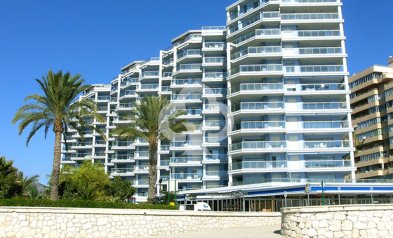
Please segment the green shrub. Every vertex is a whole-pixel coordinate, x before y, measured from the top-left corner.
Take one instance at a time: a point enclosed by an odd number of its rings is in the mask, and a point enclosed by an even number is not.
[[[153,209],[170,210],[174,210],[178,208],[172,206],[159,204],[151,204],[147,203],[135,204],[119,202],[112,202],[96,200],[95,201],[81,200],[67,200],[63,199],[63,200],[54,201],[46,199],[30,199],[17,198],[13,199],[0,199],[0,206],[10,206],[33,207],[64,207],[87,208],[104,208],[127,209]]]

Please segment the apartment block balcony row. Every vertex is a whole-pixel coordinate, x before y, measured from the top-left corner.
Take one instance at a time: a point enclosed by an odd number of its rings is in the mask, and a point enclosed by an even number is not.
[[[254,65],[241,65],[237,67],[230,70],[229,72],[231,76],[238,74],[245,74],[245,75],[262,72],[270,74],[283,74],[304,73],[310,73],[314,74],[315,73],[344,73],[344,69],[342,65],[304,65],[288,66],[284,66],[281,64],[256,64]]]
[[[310,169],[338,168],[352,168],[353,166],[350,160],[301,160],[299,161],[249,161],[235,162],[229,165],[229,170],[233,172],[240,170],[252,172],[259,172],[264,169],[266,172],[276,172],[279,170],[291,171],[295,170]]]
[[[253,39],[277,38],[280,39],[281,37],[283,41],[288,39],[303,40],[318,38],[325,40],[332,38],[334,39],[338,39],[343,36],[341,30],[301,30],[287,31],[283,31],[279,28],[274,29],[257,29],[254,31],[246,34],[235,39],[233,43],[239,47],[247,41]]]
[[[229,151],[250,150],[266,150],[270,151],[273,149],[278,149],[299,150],[330,149],[351,149],[350,145],[350,141],[346,140],[327,140],[325,141],[300,141],[296,142],[280,141],[244,141],[236,143],[229,145]],[[288,143],[291,143],[291,148],[287,147]],[[297,145],[294,148],[293,145],[295,144]]]
[[[235,124],[233,128],[232,134],[238,131],[245,131],[250,130],[253,132],[259,132],[264,129],[269,130],[267,131],[280,129],[278,130],[286,133],[286,128],[288,128],[288,134],[291,130],[302,129],[315,131],[314,130],[324,131],[322,130],[327,129],[351,129],[349,126],[348,121],[308,121],[296,122],[274,121],[243,121],[238,124]],[[295,133],[298,131],[292,131]]]
[[[308,102],[294,103],[274,102],[240,102],[240,104],[235,105],[231,107],[231,112],[252,111],[259,110],[260,113],[266,113],[265,109],[266,110],[284,110],[288,112],[292,111],[305,110],[303,111],[314,110],[349,110],[347,103],[343,102]]]

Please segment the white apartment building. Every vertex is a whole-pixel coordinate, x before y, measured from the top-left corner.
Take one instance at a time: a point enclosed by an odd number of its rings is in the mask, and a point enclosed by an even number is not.
[[[62,164],[77,165],[86,160],[103,163],[109,176],[120,176],[131,181],[137,189],[136,201],[146,201],[148,182],[148,145],[145,140],[125,141],[110,137],[110,131],[118,126],[130,123],[126,115],[142,97],[153,95],[160,95],[169,99],[174,110],[179,109],[186,110],[186,114],[182,116],[191,130],[179,134],[167,141],[161,141],[159,149],[157,186],[162,179],[161,188],[172,191],[211,191],[228,188],[266,183],[292,184],[310,182],[342,182],[355,178],[354,154],[346,54],[341,0],[240,0],[227,7],[227,27],[205,27],[200,30],[189,31],[172,40],[172,46],[168,49],[160,51],[159,57],[146,61],[134,62],[122,68],[121,73],[112,80],[110,85],[96,85],[82,96],[94,99],[98,104],[99,112],[107,117],[106,125],[91,121],[106,132],[107,142],[93,132],[87,132],[85,141],[81,141],[76,131],[69,131],[66,136],[67,150],[63,150]]]

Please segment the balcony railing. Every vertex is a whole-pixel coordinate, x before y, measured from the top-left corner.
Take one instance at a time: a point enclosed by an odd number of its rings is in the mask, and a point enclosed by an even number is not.
[[[231,170],[250,169],[263,169],[282,168],[287,168],[287,161],[244,161],[240,162],[232,163],[231,168]]]
[[[241,102],[240,105],[235,105],[232,107],[232,111],[247,110],[253,110],[272,109],[283,109],[284,107],[284,103],[282,102]]]
[[[123,147],[128,147],[133,145],[133,141],[114,141],[113,143],[112,141],[112,146]]]
[[[135,152],[134,156],[137,157],[149,157],[149,153],[150,155],[149,151],[139,151]]]
[[[280,36],[281,34],[281,29],[277,28],[273,28],[275,29],[258,29],[254,31],[256,32],[251,32],[238,38],[234,40],[234,44],[237,44],[242,43],[242,42],[257,36],[258,37],[263,37]]]
[[[172,141],[170,144],[171,147],[181,147],[196,146],[200,146],[202,144],[201,141]]]
[[[110,100],[110,96],[109,95],[107,96],[99,96],[98,95],[97,100],[102,101],[106,101]]]
[[[304,141],[304,148],[309,149],[330,148],[349,148],[350,144],[351,143],[347,140],[333,140],[331,141]]]
[[[203,77],[206,79],[219,79],[227,77],[225,76],[227,75],[223,72],[205,72]]]
[[[96,140],[95,143],[95,145],[106,145],[106,141],[104,140]]]
[[[179,164],[191,163],[200,162],[202,161],[202,156],[189,156],[187,157],[171,157],[170,159],[170,163]]]
[[[198,71],[202,69],[202,65],[200,64],[180,64],[179,69],[181,71],[193,71],[197,70]]]
[[[132,173],[133,171],[133,169],[131,168],[112,168],[111,173],[117,173],[115,174],[120,173]]]
[[[335,37],[341,36],[341,31],[339,30],[301,30],[297,31],[285,31],[281,34],[283,34],[283,36],[294,37]]]
[[[201,98],[201,94],[175,94],[171,96],[171,99],[174,100],[200,100]]]
[[[126,155],[117,155],[111,158],[113,160],[131,160],[133,159],[133,155],[129,154],[124,154]]]
[[[162,76],[165,78],[169,78],[172,77],[172,72],[164,72]]]
[[[261,46],[259,47],[249,47],[240,51],[236,52],[231,55],[231,59],[233,60],[241,57],[246,55],[259,54],[269,54],[278,53],[282,52],[282,47],[280,46]]]
[[[234,151],[244,149],[269,149],[286,148],[286,141],[245,141],[241,142],[232,144],[229,146],[230,150],[230,151]]]
[[[168,151],[170,146],[171,145],[161,145],[160,149],[162,150],[160,151]]]
[[[126,91],[122,91],[120,94],[120,97],[127,96],[136,96],[135,90],[124,90]]]
[[[204,48],[215,49],[220,49],[225,47],[225,43],[223,42],[205,42],[204,44]]]
[[[283,4],[284,3],[336,3],[340,1],[341,0],[281,0]]]
[[[202,53],[200,49],[189,49],[185,50],[182,52],[178,54],[178,58],[180,59],[187,56],[202,56]]]
[[[287,90],[290,91],[329,91],[344,90],[346,89],[345,84],[341,83],[322,83],[318,84],[299,84],[294,88],[290,87],[289,86]]]
[[[335,13],[291,13],[287,14],[281,14],[281,19],[284,20],[322,20],[339,19],[339,14]]]
[[[218,104],[204,104],[204,110],[211,111],[221,110],[220,109],[220,105]]]
[[[75,154],[71,154],[71,156],[69,157],[74,158],[83,158],[90,157],[93,155],[90,153],[77,153]]]
[[[193,116],[197,115],[201,115],[202,111],[202,109],[186,109],[186,115],[190,115]]]
[[[310,73],[329,72],[343,72],[344,70],[343,66],[339,65],[305,65],[301,66],[284,66],[285,72],[290,73],[296,72],[303,73]]]
[[[210,161],[218,161],[222,160],[227,159],[227,155],[225,154],[206,154],[205,156],[205,160]]]
[[[141,84],[140,87],[140,89],[158,89],[159,85],[157,84]]]
[[[308,160],[306,161],[304,161],[304,167],[307,168],[328,168],[345,167],[351,167],[351,161],[349,160],[316,160],[312,161]]]
[[[223,171],[223,170],[221,171],[207,171],[205,172],[205,176],[210,176],[214,177],[221,176],[225,176],[227,175],[227,171]]]
[[[239,126],[234,128],[235,129],[257,129],[276,128],[285,128],[285,121],[242,121]]]
[[[223,94],[221,95],[226,95],[226,89],[220,88],[205,88],[204,90],[204,94],[211,95],[218,95]]]
[[[280,64],[263,64],[261,65],[241,65],[231,70],[230,69],[230,74],[233,75],[238,73],[251,72],[282,72],[282,65]]]
[[[144,71],[142,75],[144,76],[142,77],[154,77],[159,76],[159,71]]]
[[[241,83],[240,85],[232,87],[231,89],[231,93],[239,92],[240,91],[268,91],[283,90],[284,83]]]
[[[201,79],[177,79],[172,81],[173,85],[200,85],[201,83]]]
[[[78,142],[70,143],[72,147],[73,146],[91,146],[92,145],[92,141],[88,141],[90,142]]]
[[[344,102],[304,102],[302,105],[303,109],[306,110],[321,110],[338,109],[347,109],[347,104]]]
[[[204,59],[204,63],[224,63],[226,59],[224,58],[226,57],[205,57]]]
[[[333,129],[348,128],[349,125],[347,121],[303,121],[305,122],[301,122],[302,126],[302,128],[307,129],[328,129],[332,128]]]
[[[221,127],[225,125],[225,121],[221,120],[205,120],[204,123],[205,126],[212,127]]]
[[[196,173],[172,173],[171,175],[171,179],[186,180],[200,180],[202,178],[202,174]]]
[[[119,106],[119,108],[124,109],[130,109],[135,105],[132,103],[120,103]]]
[[[160,166],[169,166],[170,161],[168,160],[160,160]]]

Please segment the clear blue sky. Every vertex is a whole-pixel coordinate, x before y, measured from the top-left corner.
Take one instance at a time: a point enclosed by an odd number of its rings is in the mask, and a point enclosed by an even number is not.
[[[0,154],[15,161],[16,166],[29,175],[39,174],[42,182],[46,182],[52,166],[53,136],[51,135],[45,140],[43,134],[37,134],[26,149],[25,143],[26,135],[18,136],[17,127],[12,126],[10,122],[15,112],[22,104],[25,96],[37,92],[38,88],[34,80],[45,74],[49,69],[69,71],[73,73],[81,73],[88,83],[108,83],[118,73],[120,68],[133,60],[150,58],[158,55],[159,50],[169,47],[171,39],[189,29],[198,29],[202,26],[225,24],[225,7],[236,0],[186,0],[154,1],[106,0],[95,1],[67,0],[0,0],[0,70],[1,74],[0,99]],[[393,30],[391,16],[393,9],[393,0],[344,0],[344,12],[350,73],[352,73],[374,64],[385,64],[388,56],[393,54]]]

